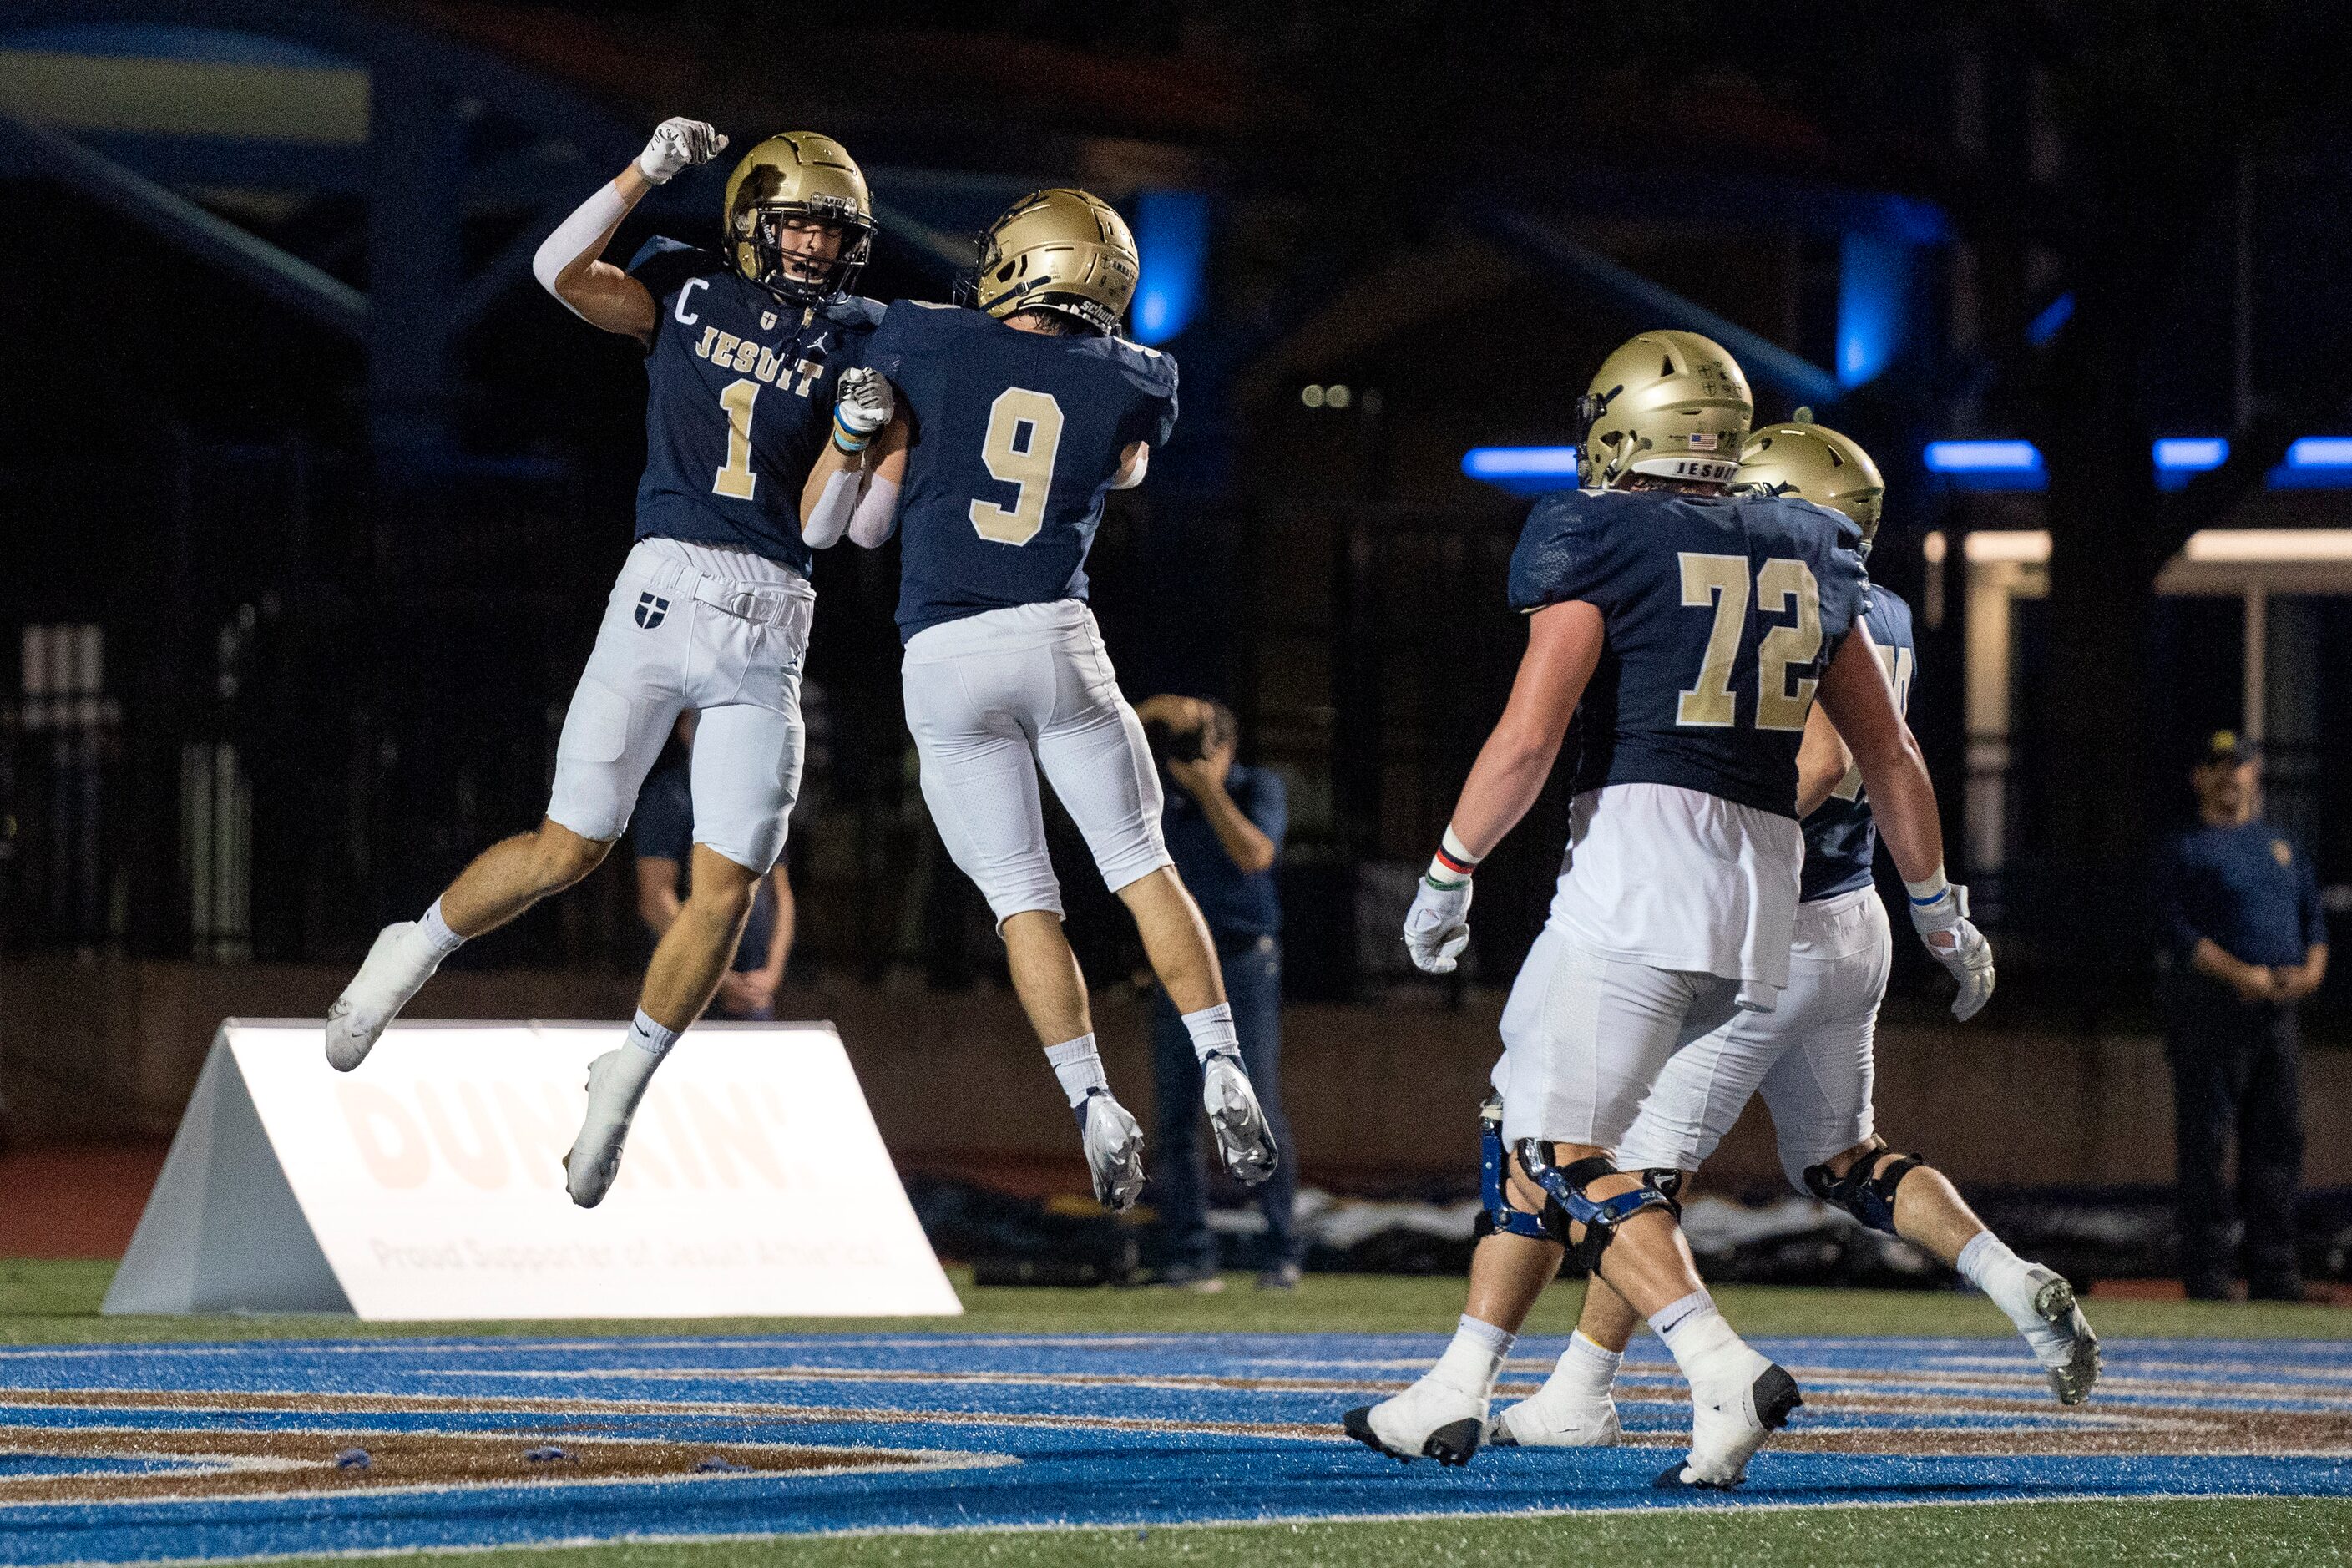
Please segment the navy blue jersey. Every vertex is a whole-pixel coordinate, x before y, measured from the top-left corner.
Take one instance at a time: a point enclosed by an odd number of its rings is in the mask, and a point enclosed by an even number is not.
[[[1509,602],[1522,613],[1572,600],[1592,604],[1603,616],[1607,643],[1582,700],[1572,789],[1578,793],[1612,784],[1650,783],[1686,788],[1790,817],[1795,816],[1796,758],[1818,678],[1859,614],[1866,584],[1856,526],[1840,515],[1792,498],[1616,489],[1554,492],[1535,504],[1510,563]]]
[[[800,499],[806,477],[827,440],[838,373],[856,363],[883,311],[871,300],[843,295],[814,308],[792,305],[735,274],[719,256],[656,237],[628,267],[657,301],[656,323],[647,352],[647,459],[637,494],[636,535],[736,545],[808,574],[811,557],[798,526]]]
[[[1830,797],[1803,820],[1806,848],[1801,899],[1811,902],[1872,885],[1876,838],[1874,822],[1857,770],[1853,767]],[[1907,713],[1907,700],[1916,671],[1916,647],[1910,607],[1896,595],[1874,584],[1867,588],[1865,623],[1886,672],[1898,711]]]
[[[903,538],[898,627],[906,639],[929,626],[997,608],[1087,596],[1084,564],[1123,453],[1134,441],[1162,447],[1176,420],[1177,364],[1168,356],[1114,337],[1045,335],[1019,331],[976,310],[904,300],[892,306],[866,348],[867,361],[892,383],[910,424],[910,448],[897,516]]]

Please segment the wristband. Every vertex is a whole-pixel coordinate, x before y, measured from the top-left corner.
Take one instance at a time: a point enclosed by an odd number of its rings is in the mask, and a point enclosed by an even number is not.
[[[1449,889],[1465,885],[1475,873],[1480,858],[1470,854],[1449,825],[1443,834],[1440,846],[1426,874],[1427,880],[1434,887]]]
[[[864,450],[870,443],[871,436],[852,431],[842,421],[838,405],[833,415],[833,440],[835,445],[845,453],[854,455]]]
[[[1916,909],[1932,905],[1941,900],[1951,889],[1944,869],[1940,865],[1928,879],[1918,881],[1906,880],[1905,884],[1911,905]]]

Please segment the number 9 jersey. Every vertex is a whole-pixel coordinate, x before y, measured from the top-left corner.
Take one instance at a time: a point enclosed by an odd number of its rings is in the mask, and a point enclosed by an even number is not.
[[[1139,440],[1156,449],[1167,441],[1177,415],[1177,366],[1171,357],[1113,336],[1054,336],[1023,331],[974,310],[905,300],[892,305],[866,349],[866,362],[892,383],[910,427],[908,464],[897,510],[902,539],[901,592],[897,618],[903,640],[934,626],[997,609],[1086,597],[1085,562],[1124,452]]]

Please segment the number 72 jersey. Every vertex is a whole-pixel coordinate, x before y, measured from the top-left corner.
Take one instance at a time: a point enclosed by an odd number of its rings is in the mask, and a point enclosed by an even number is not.
[[[1022,331],[974,310],[902,300],[892,305],[866,348],[866,361],[892,383],[910,427],[910,445],[898,513],[902,540],[901,592],[897,619],[903,639],[949,621],[1004,607],[1087,596],[1085,562],[1123,454],[1135,441],[1162,447],[1176,420],[1177,370],[1173,358],[1115,337],[1059,337]]]
[[[1640,489],[1557,492],[1538,501],[1510,563],[1510,603],[1523,613],[1573,600],[1592,604],[1603,616],[1607,644],[1581,702],[1574,794],[1615,784],[1649,783],[1685,788],[1793,818],[1799,746],[1822,669],[1863,612],[1866,583],[1857,527],[1841,515],[1790,497],[1708,495]]]

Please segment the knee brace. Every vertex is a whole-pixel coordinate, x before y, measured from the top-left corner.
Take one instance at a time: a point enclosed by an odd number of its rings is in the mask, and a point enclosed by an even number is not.
[[[1501,1131],[1502,1106],[1499,1096],[1490,1094],[1481,1107],[1481,1179],[1483,1208],[1474,1226],[1474,1242],[1496,1232],[1538,1240],[1553,1239],[1541,1216],[1517,1209],[1507,1200],[1505,1147]]]
[[[1805,1184],[1817,1199],[1841,1206],[1866,1226],[1889,1234],[1896,1234],[1894,1215],[1896,1189],[1906,1175],[1924,1163],[1919,1156],[1881,1149],[1854,1160],[1842,1178],[1834,1176],[1827,1163],[1805,1168]],[[1887,1162],[1875,1176],[1870,1173],[1883,1161]]]
[[[1628,1192],[1598,1200],[1589,1197],[1583,1190],[1599,1179],[1621,1173],[1608,1157],[1596,1154],[1561,1168],[1552,1165],[1548,1143],[1533,1139],[1519,1141],[1517,1151],[1523,1168],[1548,1194],[1543,1223],[1554,1239],[1570,1247],[1587,1272],[1597,1274],[1600,1259],[1622,1223],[1638,1213],[1655,1208],[1678,1217],[1679,1206],[1667,1189],[1679,1184],[1679,1173],[1668,1173],[1672,1179],[1662,1184],[1659,1172],[1636,1172],[1644,1184]],[[1581,1241],[1572,1238],[1571,1225],[1584,1228]]]

